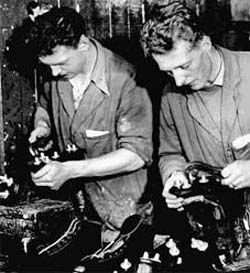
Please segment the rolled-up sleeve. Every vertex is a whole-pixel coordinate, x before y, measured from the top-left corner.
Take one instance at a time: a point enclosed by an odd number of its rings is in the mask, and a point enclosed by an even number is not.
[[[118,137],[118,142],[119,148],[124,148],[134,152],[142,158],[146,164],[150,164],[152,161],[152,107],[150,99],[147,92],[144,88],[137,86],[133,78],[130,78],[125,84],[123,88],[122,95],[118,111],[117,129]]]
[[[43,90],[41,90],[38,102],[37,102],[35,115],[34,122],[35,128],[36,126],[36,125],[39,121],[43,121],[46,122],[49,127],[51,127],[51,123],[50,116],[51,109],[50,104],[51,104],[50,99],[50,90],[51,86],[50,83],[45,83],[43,87]]]
[[[168,98],[166,94],[162,99],[161,109],[160,114],[160,137],[159,160],[159,168],[161,173],[163,184],[167,180],[170,174],[174,171],[179,170],[183,170],[186,164],[186,160],[183,154],[182,148],[170,110]]]

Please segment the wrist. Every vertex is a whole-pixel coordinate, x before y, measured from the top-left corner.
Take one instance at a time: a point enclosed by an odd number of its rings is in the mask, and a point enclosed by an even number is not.
[[[165,180],[164,185],[169,181],[173,179],[171,178],[173,178],[181,174],[182,175],[185,173],[181,170],[175,170],[173,171],[169,174]]]
[[[179,173],[183,173],[183,171],[181,170],[176,170],[170,173],[168,178],[169,178]]]
[[[70,176],[70,178],[75,178],[84,177],[88,176],[86,171],[87,161],[85,160],[71,160],[73,161],[69,161],[63,162],[63,164],[66,168],[67,169]]]
[[[50,122],[45,119],[41,118],[37,119],[36,119],[34,123],[34,127],[35,129],[39,127],[40,128],[44,128],[50,130]]]
[[[50,135],[51,129],[46,122],[40,121],[42,122],[37,123],[35,127],[35,129],[37,129],[44,132],[44,134],[43,134],[45,137]]]
[[[50,127],[47,122],[43,121],[40,121],[36,123],[35,128],[42,127],[40,128],[50,129]]]

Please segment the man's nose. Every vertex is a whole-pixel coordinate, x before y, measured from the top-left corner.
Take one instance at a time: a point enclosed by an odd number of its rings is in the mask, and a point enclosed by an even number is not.
[[[57,76],[60,75],[61,70],[60,67],[56,66],[51,66],[52,74],[53,76]]]
[[[181,72],[180,70],[174,70],[173,69],[172,74],[175,80],[176,85],[179,86],[183,86],[185,81],[185,77],[184,76]]]

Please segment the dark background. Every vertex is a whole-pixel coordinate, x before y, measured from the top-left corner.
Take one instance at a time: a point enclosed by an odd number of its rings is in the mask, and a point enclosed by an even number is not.
[[[78,10],[85,17],[87,24],[88,34],[94,37],[110,48],[119,53],[132,62],[138,67],[138,75],[142,85],[146,86],[152,99],[153,104],[156,114],[158,106],[162,86],[165,80],[161,75],[153,62],[145,60],[138,41],[141,27],[147,16],[153,0],[45,0],[46,3],[54,5],[69,6]],[[0,0],[0,47],[2,51],[0,55],[1,67],[1,94],[3,103],[2,107],[4,124],[3,132],[5,139],[4,145],[6,154],[8,154],[12,143],[18,136],[16,135],[26,136],[30,130],[31,123],[34,105],[41,80],[38,74],[34,80],[34,73],[32,69],[32,60],[29,52],[22,52],[21,46],[15,48],[14,52],[8,52],[10,45],[10,37],[15,33],[16,45],[19,41],[18,35],[23,19],[27,18],[26,7],[28,0]],[[203,19],[204,25],[213,38],[214,42],[231,49],[240,50],[246,50],[250,49],[249,35],[250,35],[250,4],[248,0],[185,0],[186,4],[200,14]],[[9,59],[6,58],[6,50],[9,55]]]
[[[167,79],[158,69],[153,61],[145,59],[139,43],[139,34],[143,23],[147,18],[153,0],[47,0],[44,2],[57,6],[69,6],[79,11],[86,20],[89,35],[97,39],[114,51],[122,55],[136,66],[138,70],[138,79],[141,85],[146,87],[152,100],[154,116],[154,163],[151,167],[149,177],[149,194],[153,199],[160,216],[156,218],[156,225],[160,232],[166,229],[165,223],[171,228],[175,229],[178,222],[174,221],[175,215],[167,210],[163,201],[160,196],[162,187],[157,165],[158,133],[158,113],[162,88]],[[45,77],[33,70],[33,61],[29,53],[17,45],[20,37],[22,20],[27,18],[26,7],[28,0],[0,0],[0,46],[1,50],[0,59],[1,68],[0,87],[0,114],[3,118],[3,124],[0,129],[0,171],[4,171],[3,163],[14,161],[15,172],[21,179],[26,179],[23,167],[25,157],[27,138],[32,127],[32,119],[34,108],[40,85]],[[214,42],[227,48],[237,50],[250,50],[250,0],[185,0],[186,4],[202,17],[204,25],[211,36]],[[17,43],[13,42],[13,33],[17,33],[15,37]]]

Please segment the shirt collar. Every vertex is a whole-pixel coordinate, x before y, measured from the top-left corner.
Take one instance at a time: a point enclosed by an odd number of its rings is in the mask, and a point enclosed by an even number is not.
[[[224,79],[225,67],[224,60],[222,54],[218,53],[220,54],[221,61],[221,65],[220,70],[213,84],[213,85],[222,86],[223,84]]]
[[[105,63],[106,65],[105,58],[106,58],[104,49],[99,42],[98,42],[94,39],[90,38],[91,42],[93,43],[96,48],[97,54],[96,62],[94,66],[93,73],[92,71],[91,79],[101,91],[108,95],[110,95],[106,79]]]
[[[78,90],[82,89],[83,84],[88,81],[88,78],[89,80],[91,75],[87,75],[89,76],[83,78],[81,74],[79,74],[73,78],[69,79],[69,81],[73,87],[74,89]],[[83,93],[85,91],[84,89]]]

